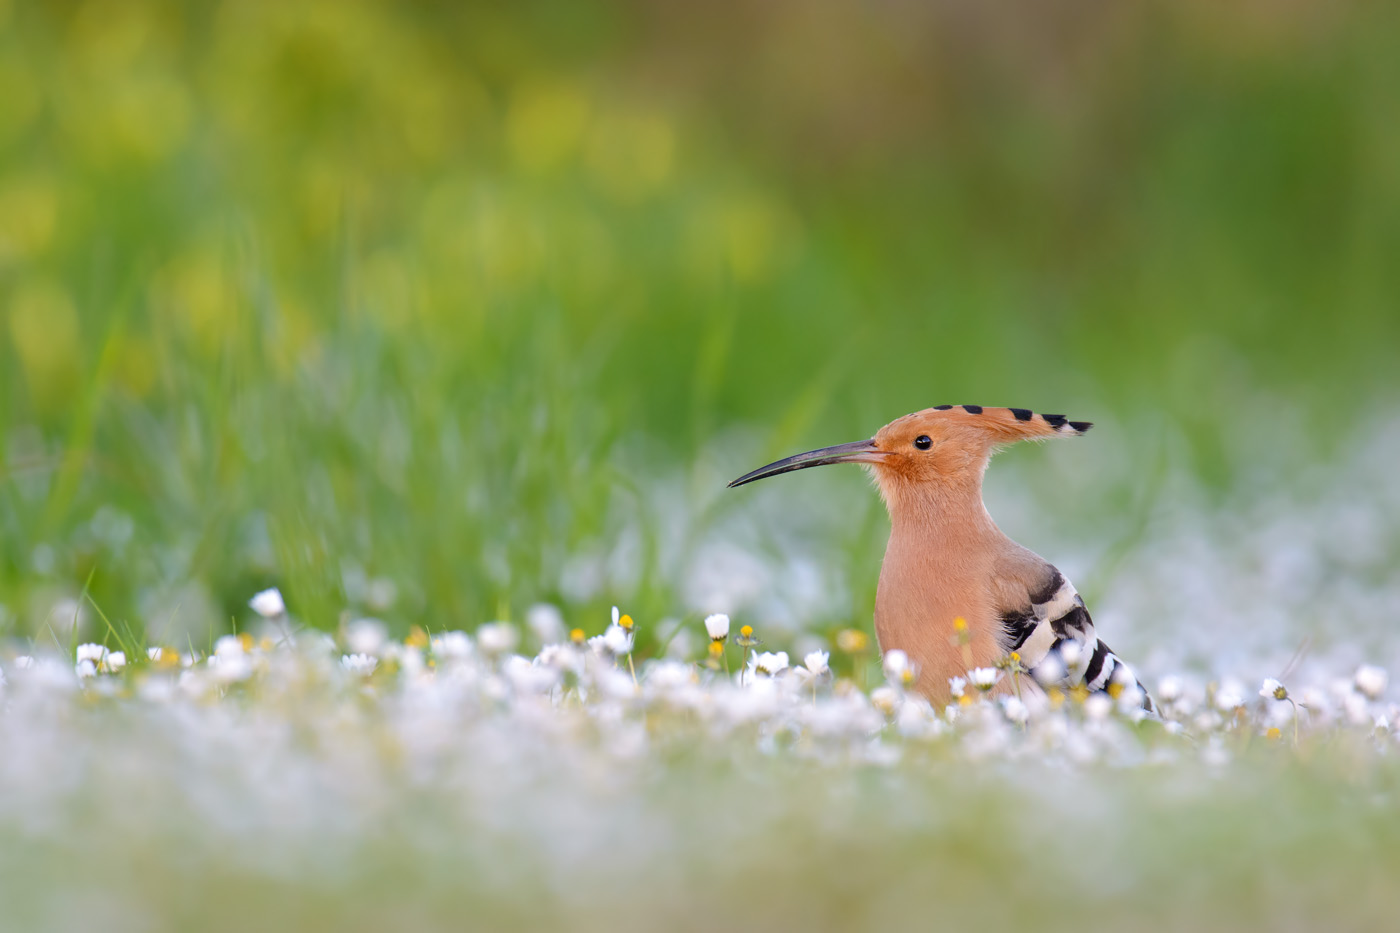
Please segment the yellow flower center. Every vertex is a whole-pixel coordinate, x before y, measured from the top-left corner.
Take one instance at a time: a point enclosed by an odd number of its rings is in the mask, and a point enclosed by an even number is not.
[[[837,636],[837,647],[844,652],[851,654],[863,652],[868,647],[868,638],[863,631],[856,629],[844,629]]]

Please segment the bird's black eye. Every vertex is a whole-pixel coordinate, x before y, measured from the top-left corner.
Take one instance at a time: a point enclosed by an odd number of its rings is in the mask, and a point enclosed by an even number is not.
[[[931,438],[927,435],[919,435],[914,441],[914,445],[917,449],[926,450],[930,448],[932,443]]]

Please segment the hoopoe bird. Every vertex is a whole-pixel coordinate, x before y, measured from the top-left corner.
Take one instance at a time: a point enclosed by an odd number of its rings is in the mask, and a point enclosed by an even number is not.
[[[1099,639],[1084,602],[1070,581],[1053,565],[1005,535],[993,521],[982,499],[982,479],[991,455],[1002,446],[1021,440],[1083,435],[1093,424],[1021,409],[942,405],[904,416],[882,427],[872,439],[809,451],[768,464],[729,483],[730,487],[809,467],[838,463],[860,463],[870,467],[890,517],[891,531],[879,579],[874,614],[876,634],[882,651],[903,650],[920,671],[917,689],[938,705],[951,701],[950,678],[965,676],[971,668],[1012,666],[1013,677],[1003,677],[998,690],[1078,687],[1114,694],[1133,685],[1141,692],[1143,708],[1152,712],[1152,700],[1128,667]]]

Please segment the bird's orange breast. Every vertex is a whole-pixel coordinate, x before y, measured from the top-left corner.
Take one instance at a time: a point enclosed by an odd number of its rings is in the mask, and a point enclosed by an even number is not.
[[[998,621],[987,584],[992,568],[986,565],[987,550],[973,546],[935,546],[906,537],[897,528],[889,541],[878,586],[874,619],[881,652],[900,649],[920,668],[916,689],[937,706],[950,701],[949,678],[965,675],[970,668],[992,666],[1004,652],[997,637]]]

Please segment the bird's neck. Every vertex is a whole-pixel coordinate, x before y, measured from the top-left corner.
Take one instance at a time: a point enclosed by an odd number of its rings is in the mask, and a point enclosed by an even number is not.
[[[900,538],[919,538],[931,544],[938,543],[954,546],[965,546],[999,537],[1001,533],[984,507],[980,475],[942,483],[922,483],[901,488],[888,501],[893,536]]]
[[[892,526],[876,596],[875,627],[881,650],[902,649],[921,669],[920,691],[939,704],[949,702],[948,679],[973,668],[993,664],[1002,652],[988,582],[993,574],[995,557],[1004,551],[1005,539],[982,504],[980,476],[956,482],[925,483],[896,490],[887,496]]]

